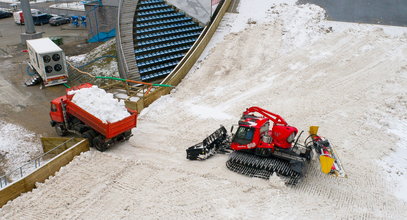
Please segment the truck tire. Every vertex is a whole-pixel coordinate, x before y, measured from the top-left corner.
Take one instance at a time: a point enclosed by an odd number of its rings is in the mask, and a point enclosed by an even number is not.
[[[132,135],[131,129],[130,131],[127,131],[123,133],[125,140],[126,141],[128,141]]]
[[[88,139],[90,145],[93,146],[93,140],[96,135],[96,133],[92,130],[87,130],[89,131],[85,131],[81,136],[84,138]]]
[[[94,138],[92,142],[93,147],[94,147],[98,150],[102,152],[105,152],[103,151],[107,150],[108,146],[105,142],[103,138],[104,137],[98,136]]]
[[[64,124],[62,123],[59,123],[55,124],[55,129],[56,133],[60,136],[66,136],[68,132],[67,131]]]

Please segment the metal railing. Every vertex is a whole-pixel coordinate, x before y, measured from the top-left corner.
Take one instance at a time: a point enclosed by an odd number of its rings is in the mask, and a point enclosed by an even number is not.
[[[66,141],[53,148],[47,152],[31,160],[25,164],[14,170],[2,176],[0,176],[0,189],[1,189],[25,176],[26,175],[31,173],[41,166],[41,165],[45,164],[51,159],[63,151],[67,148],[68,148],[70,142],[72,142],[71,146],[75,144],[77,142],[73,139],[75,138],[71,138]],[[62,149],[60,148],[65,147]]]

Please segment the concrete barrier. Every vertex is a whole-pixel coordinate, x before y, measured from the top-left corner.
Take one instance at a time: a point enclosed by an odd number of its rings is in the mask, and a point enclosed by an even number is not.
[[[71,162],[73,158],[81,153],[89,150],[89,143],[87,139],[82,139],[77,143],[49,161],[33,172],[25,176],[21,179],[7,186],[0,191],[0,208],[4,205],[9,201],[15,199],[23,193],[30,191],[35,187],[35,183],[40,182],[44,182],[48,178],[53,175],[63,166]]]
[[[55,155],[57,155],[66,150],[74,145],[75,145],[82,140],[84,139],[82,138],[73,138],[72,141],[67,141],[71,139],[72,138],[62,137],[42,137],[40,138],[43,149],[43,152],[48,152],[52,150],[53,150],[52,154]],[[53,149],[57,146],[61,144],[65,144],[62,146],[58,147],[58,149]]]

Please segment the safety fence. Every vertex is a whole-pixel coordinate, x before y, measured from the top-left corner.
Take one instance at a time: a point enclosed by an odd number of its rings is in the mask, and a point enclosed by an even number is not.
[[[86,83],[86,82],[99,85],[98,80],[86,74],[83,74],[84,68],[100,60],[105,59],[117,59],[117,57],[113,55],[107,55],[99,57],[98,57],[86,63],[79,66],[74,66],[68,65],[68,74],[69,76],[68,83],[70,86],[77,85],[82,83]]]
[[[60,144],[41,156],[31,161],[33,167],[29,169],[27,168],[16,169],[16,174],[8,175],[2,177],[3,185],[1,190],[0,188],[0,208],[9,201],[16,198],[22,194],[31,190],[36,187],[36,183],[45,181],[48,178],[53,175],[63,166],[71,162],[73,158],[81,153],[89,150],[89,143],[87,139],[77,138],[56,138],[52,139],[47,138],[48,144],[58,142],[58,140],[65,140]],[[11,175],[18,175],[13,178],[19,177],[20,179],[10,183],[9,178],[14,177]],[[52,158],[52,154],[58,155]]]
[[[74,145],[78,141],[74,138],[70,138],[62,143],[48,150],[43,154],[31,160],[25,164],[16,169],[11,171],[0,177],[0,189],[3,188],[11,183],[15,180],[17,180],[36,169],[53,157],[58,154],[65,150],[70,146]],[[41,142],[44,142],[43,138]],[[49,144],[46,145],[49,146]]]

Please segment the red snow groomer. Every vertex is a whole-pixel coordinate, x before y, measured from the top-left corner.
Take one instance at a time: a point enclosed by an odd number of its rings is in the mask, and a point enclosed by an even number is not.
[[[318,127],[314,126],[310,126],[310,135],[305,139],[304,144],[297,143],[303,131],[297,137],[298,129],[289,125],[282,117],[278,115],[258,107],[251,107],[244,112],[240,120],[236,133],[229,136],[223,126],[207,138],[202,142],[187,149],[187,158],[192,160],[195,159],[205,159],[210,156],[219,151],[225,151],[229,148],[234,151],[230,155],[226,165],[230,170],[249,176],[268,179],[274,172],[281,176],[286,177],[286,184],[296,184],[300,178],[304,175],[307,162],[311,160],[314,151],[319,157],[322,172],[338,176],[345,177],[346,175],[339,160],[336,155],[332,146],[327,140],[317,134]]]

